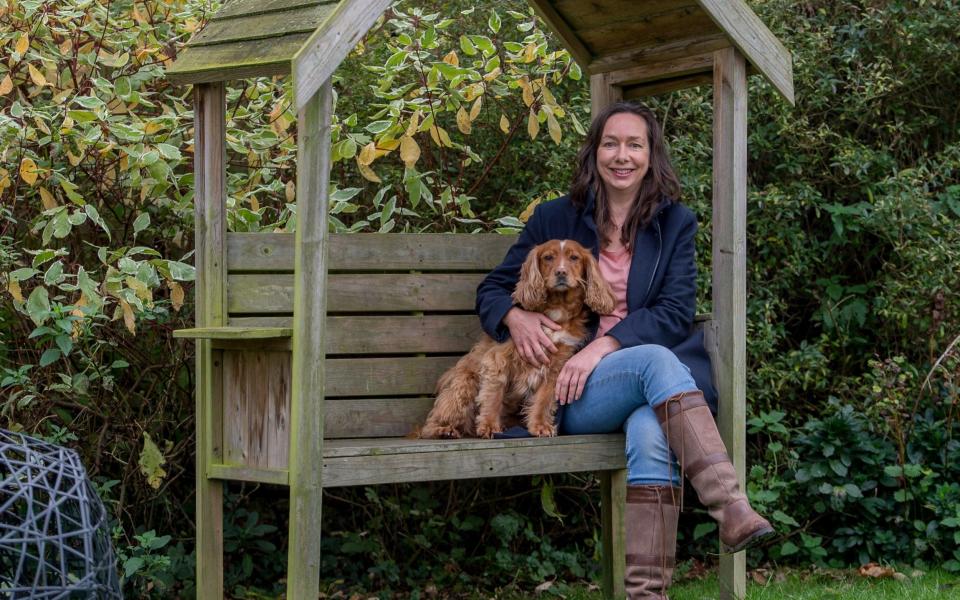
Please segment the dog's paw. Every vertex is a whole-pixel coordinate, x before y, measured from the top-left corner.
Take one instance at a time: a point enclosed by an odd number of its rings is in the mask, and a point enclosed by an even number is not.
[[[495,433],[499,433],[503,431],[503,427],[496,423],[479,423],[477,427],[477,437],[489,439],[492,438]]]
[[[534,437],[555,437],[557,434],[556,426],[552,424],[542,423],[532,423],[528,426],[528,430]]]
[[[423,429],[420,434],[420,438],[431,439],[460,439],[462,436],[461,432],[457,429],[451,426],[428,426]]]

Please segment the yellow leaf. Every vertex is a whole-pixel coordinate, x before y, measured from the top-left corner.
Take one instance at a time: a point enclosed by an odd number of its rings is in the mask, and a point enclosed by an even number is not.
[[[372,141],[365,145],[360,152],[357,159],[359,164],[365,166],[369,166],[375,160],[376,148],[376,143]]]
[[[500,128],[503,133],[508,134],[510,130],[510,125],[509,121],[506,116],[502,114],[500,120],[499,124]]]
[[[436,126],[432,126],[429,131],[432,139],[437,146],[442,146],[442,142],[440,140],[439,135],[437,131],[438,127]]]
[[[128,276],[125,280],[128,287],[133,290],[136,296],[147,302],[152,302],[152,294],[147,284],[132,276]]]
[[[539,123],[536,115],[532,109],[531,109],[529,114],[527,128],[528,133],[531,139],[535,139],[539,132]]]
[[[249,200],[250,206],[252,211],[258,212],[260,208],[259,201],[255,195],[250,195]]]
[[[369,181],[376,183],[381,183],[382,181],[370,167],[362,164],[358,162],[358,168],[362,176]]]
[[[28,34],[23,33],[18,39],[15,45],[15,51],[22,56],[25,52],[29,49],[30,41]]]
[[[394,139],[381,139],[377,144],[378,151],[377,156],[378,158],[383,155],[389,152],[398,148],[401,144],[400,140]]]
[[[532,62],[536,56],[536,51],[537,45],[531,42],[524,48],[522,56],[522,62],[527,63]]]
[[[489,82],[495,79],[500,75],[502,71],[500,67],[496,67],[496,68],[489,72],[484,75],[483,78],[484,80]]]
[[[170,281],[168,285],[169,285],[171,292],[171,304],[174,311],[178,313],[183,304],[185,295],[182,287],[178,282]]]
[[[122,171],[126,171],[129,166],[129,157],[127,154],[123,154],[120,158],[118,167]]]
[[[406,130],[405,135],[409,137],[414,135],[419,127],[420,117],[420,111],[418,110],[412,115],[408,126]]]
[[[57,207],[58,205],[52,193],[45,188],[46,187],[40,186],[39,191],[44,209],[47,210]]]
[[[21,303],[25,302],[20,286],[18,281],[10,279],[7,287],[8,291],[11,295],[17,302]]]
[[[84,293],[82,291],[79,298],[74,304],[75,308],[70,312],[74,316],[79,318],[73,322],[71,337],[75,340],[79,338],[83,330],[83,324],[84,314],[80,307],[88,305],[87,299]]]
[[[26,157],[22,160],[19,171],[21,178],[31,186],[35,183],[38,177],[38,168],[36,164],[32,159]]]
[[[31,79],[36,85],[40,86],[44,86],[48,85],[46,80],[42,73],[31,64],[28,64],[28,69]]]
[[[135,3],[132,9],[132,16],[135,21],[139,24],[148,24],[149,20],[140,10],[138,6]]]
[[[533,213],[536,206],[540,204],[542,196],[536,198],[528,204],[524,211],[518,217],[522,222],[526,223]]]
[[[147,135],[151,135],[163,129],[163,125],[158,122],[153,121],[147,123],[144,127],[144,133]]]
[[[520,80],[520,85],[522,89],[522,97],[525,104],[528,107],[532,105],[534,101],[534,96],[533,92],[532,87],[528,81],[527,82],[526,78]]]
[[[400,156],[402,160],[407,168],[413,168],[420,157],[421,153],[419,146],[415,139],[413,137],[404,135],[400,141]]]
[[[139,457],[138,462],[141,472],[146,478],[149,485],[158,490],[164,478],[167,474],[162,467],[167,461],[163,454],[146,431],[143,431],[144,445]]]
[[[0,83],[0,96],[8,94],[13,88],[13,83],[11,77],[7,74]]]
[[[37,127],[39,129],[46,135],[50,135],[50,130],[46,123],[41,119],[39,117],[35,117],[34,120]]]
[[[5,170],[0,169],[0,192],[11,185],[11,182],[9,177]]]
[[[472,128],[469,116],[466,110],[461,105],[456,115],[456,120],[458,128],[463,134],[468,135],[471,133]]]
[[[484,87],[481,83],[477,83],[466,87],[463,92],[465,100],[469,102],[473,100],[484,93]]]
[[[136,335],[135,318],[133,308],[123,299],[119,297],[119,301],[123,314],[123,318],[125,326],[132,335]]]
[[[438,133],[440,140],[445,146],[450,147],[454,146],[451,139],[445,129],[441,127],[437,127]]]
[[[442,61],[453,66],[459,66],[459,60],[457,55],[455,51],[451,50],[447,55],[443,57]]]
[[[74,125],[74,121],[71,117],[67,116],[61,125],[60,130],[61,133],[67,133],[72,130]]]
[[[296,199],[296,184],[292,179],[287,182],[285,189],[285,198],[288,203],[293,203]]]
[[[544,103],[551,107],[557,106],[557,101],[553,95],[545,85],[541,89],[544,99]]]
[[[477,97],[477,98],[470,110],[469,115],[470,121],[475,120],[479,115],[481,110],[482,104],[482,97]]]
[[[71,151],[67,150],[66,153],[69,161],[72,166],[76,166],[80,163],[82,159],[82,155],[80,156],[74,155]]]
[[[71,51],[73,47],[73,43],[72,39],[68,38],[59,46],[60,53],[66,55]]]
[[[562,129],[554,116],[552,111],[546,110],[547,118],[548,131],[551,138],[556,144],[560,144],[562,136]]]

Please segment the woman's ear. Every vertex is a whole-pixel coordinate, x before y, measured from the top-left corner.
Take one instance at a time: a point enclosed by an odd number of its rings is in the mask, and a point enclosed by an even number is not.
[[[540,272],[539,263],[540,245],[530,251],[521,268],[520,278],[512,295],[513,299],[525,310],[538,312],[543,309],[546,299],[546,291],[545,282]]]
[[[598,314],[605,315],[612,313],[616,305],[616,301],[613,291],[600,272],[598,263],[591,253],[585,250],[582,255],[582,259],[586,262],[587,268],[587,281],[585,303]]]

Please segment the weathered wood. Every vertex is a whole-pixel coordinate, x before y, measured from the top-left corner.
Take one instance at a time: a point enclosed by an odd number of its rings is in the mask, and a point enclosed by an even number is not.
[[[746,362],[746,252],[747,144],[747,91],[745,58],[738,50],[732,48],[716,52],[714,71],[713,243],[713,305],[716,327],[716,386],[719,396],[718,426],[742,484],[745,474]],[[746,589],[745,572],[745,552],[721,555],[720,574],[721,598],[743,598]]]
[[[327,397],[346,397],[432,394],[437,380],[442,373],[456,362],[459,357],[437,357],[366,358],[350,359],[330,359],[326,360],[327,378],[325,389]]]
[[[595,28],[615,23],[634,22],[686,6],[696,6],[695,0],[644,0],[639,2],[632,0],[558,0],[553,3],[557,12],[576,30]]]
[[[316,458],[323,454],[323,420],[324,396],[322,392],[327,384],[325,357],[325,323],[327,307],[328,194],[331,158],[330,141],[333,97],[332,80],[325,78],[298,107],[298,167],[297,174],[298,225],[296,232],[293,351],[291,386],[289,547],[288,552],[287,598],[291,600],[315,600],[319,592],[322,489],[322,469]]]
[[[624,95],[625,99],[635,99],[663,94],[696,86],[711,84],[713,79],[712,73],[702,73],[693,75],[651,82],[644,84],[624,87]]]
[[[226,320],[225,251],[224,239],[226,231],[225,203],[226,193],[225,109],[226,105],[225,87],[221,84],[197,86],[194,93],[195,135],[195,263],[197,267],[196,298],[196,322],[199,327],[216,327],[224,325]],[[218,428],[214,424],[218,416],[221,370],[208,340],[199,342],[196,353],[196,527],[196,566],[198,596],[206,598],[221,598],[223,594],[223,552],[222,483],[206,478],[207,466],[215,461],[215,449],[219,450]]]
[[[563,43],[579,65],[585,68],[592,62],[592,55],[564,18],[556,9],[549,0],[529,0],[529,4],[537,14]]]
[[[327,21],[315,31],[293,58],[294,93],[295,105],[300,111],[323,84],[330,78],[337,67],[363,36],[380,15],[388,8],[392,0],[352,0],[341,2]]]
[[[722,32],[717,34],[700,38],[682,39],[659,45],[645,45],[620,51],[596,58],[589,68],[589,72],[593,74],[603,73],[645,65],[651,65],[663,62],[714,51],[731,46],[729,39]]]
[[[286,469],[275,469],[257,468],[234,465],[218,464],[208,465],[207,476],[212,479],[232,481],[241,481],[285,486],[289,484],[289,475]]]
[[[405,437],[414,432],[417,427],[423,424],[434,400],[432,396],[413,398],[375,398],[329,399],[326,404],[324,437],[328,439],[351,438]]]
[[[205,46],[220,44],[230,44],[250,40],[269,40],[292,34],[301,34],[310,35],[333,11],[335,4],[317,4],[293,8],[283,11],[250,14],[227,19],[220,18],[211,20],[202,31],[191,39],[185,52],[193,52]]]
[[[685,6],[663,13],[654,15],[639,21],[615,23],[599,27],[577,31],[578,36],[591,51],[594,56],[600,57],[625,50],[643,47],[654,47],[682,40],[699,40],[719,33],[718,28],[709,16],[695,6]]]
[[[704,10],[729,37],[731,41],[740,51],[747,60],[759,70],[791,105],[795,104],[793,84],[792,57],[789,52],[743,0],[697,0]]]
[[[173,338],[194,339],[211,339],[232,340],[286,338],[292,335],[292,327],[231,327],[214,327],[182,329],[173,331]]]
[[[165,74],[171,82],[181,85],[222,81],[252,77],[289,74],[291,67],[290,58],[303,44],[310,34],[296,33],[270,39],[244,41],[221,45],[208,46],[184,50]]]
[[[604,435],[564,436],[553,438],[530,438],[522,440],[408,440],[404,439],[364,440],[331,440],[326,443],[323,463],[324,487],[462,479],[621,469],[625,467],[624,439],[621,433]]]
[[[591,111],[592,116],[596,116],[599,111],[616,102],[623,100],[623,91],[621,87],[609,83],[609,78],[607,74],[598,74],[590,76]]]
[[[607,77],[607,83],[611,85],[627,86],[702,73],[708,73],[712,77],[714,57],[712,52],[707,52],[696,55],[681,57],[652,64],[622,69],[610,72]]]
[[[329,276],[327,291],[328,310],[332,313],[349,312],[455,311],[473,311],[475,304],[476,287],[483,278],[483,274],[342,274]],[[228,276],[228,305],[230,314],[264,314],[291,313],[293,309],[293,275],[250,274]]]
[[[625,511],[627,476],[626,469],[600,472],[601,498],[601,518],[602,588],[606,599],[619,599],[625,597],[625,558],[626,554],[625,535]]]
[[[508,249],[518,238],[514,235],[484,234],[332,234],[330,238],[329,271],[372,272],[416,270],[421,271],[469,271],[488,272],[502,261]],[[291,233],[232,233],[227,236],[229,272],[233,273],[256,272],[293,272],[294,241]]]
[[[239,18],[255,15],[262,15],[277,12],[284,12],[289,10],[326,4],[335,3],[339,0],[231,0],[210,18],[210,22]]]
[[[251,467],[274,468],[286,469],[288,465],[290,429],[291,354],[287,352],[248,351],[225,351],[223,356],[224,400],[223,428],[224,432],[224,463]]]

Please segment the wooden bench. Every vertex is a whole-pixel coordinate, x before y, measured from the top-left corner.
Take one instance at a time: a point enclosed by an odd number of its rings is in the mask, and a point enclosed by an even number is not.
[[[405,437],[426,418],[437,377],[469,349],[481,331],[474,312],[475,290],[483,275],[500,262],[515,236],[450,234],[355,234],[329,236],[324,347],[325,387],[307,396],[322,407],[322,487],[346,486],[575,472],[598,472],[602,491],[603,588],[608,597],[623,597],[623,514],[625,490],[624,438],[622,434],[569,436],[504,440],[418,440]],[[225,238],[226,326],[181,330],[174,335],[209,340],[212,379],[208,409],[211,458],[205,469],[209,479],[249,481],[293,486],[303,475],[290,460],[291,434],[302,414],[291,408],[292,335],[294,323],[294,235],[232,233]],[[306,529],[319,535],[319,516],[299,515],[291,509],[291,540]],[[322,302],[323,290],[316,290],[315,301]]]

